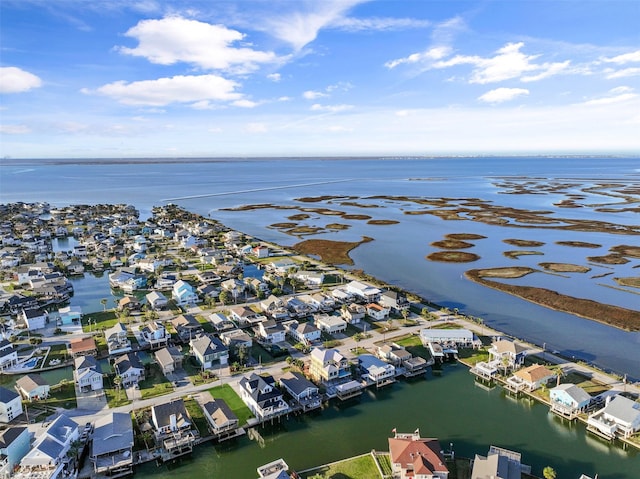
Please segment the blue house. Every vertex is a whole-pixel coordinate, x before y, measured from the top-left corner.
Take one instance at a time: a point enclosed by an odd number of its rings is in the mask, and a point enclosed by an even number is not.
[[[10,477],[14,468],[29,451],[31,447],[30,443],[31,439],[31,434],[27,427],[10,427],[0,432],[0,477]]]
[[[591,397],[588,393],[578,386],[574,384],[567,383],[565,384],[561,384],[551,389],[550,390],[550,400],[552,404],[556,403],[573,410],[581,410],[588,406],[591,400]]]

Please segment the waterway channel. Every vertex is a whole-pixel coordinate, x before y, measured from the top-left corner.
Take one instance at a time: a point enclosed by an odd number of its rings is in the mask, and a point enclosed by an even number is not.
[[[532,465],[534,474],[541,476],[543,467],[550,465],[556,469],[559,478],[577,478],[583,473],[593,477],[597,473],[599,478],[636,479],[640,476],[640,453],[609,444],[587,434],[583,425],[568,423],[550,414],[546,406],[523,399],[518,400],[506,395],[500,387],[489,390],[478,385],[464,365],[448,365],[441,376],[428,376],[427,380],[400,382],[383,391],[367,391],[359,401],[344,405],[332,403],[320,413],[292,418],[277,426],[259,429],[264,441],[260,443],[245,436],[232,443],[215,446],[209,442],[196,449],[191,457],[176,465],[157,467],[154,462],[143,465],[135,472],[139,476],[156,479],[204,477],[221,478],[255,478],[256,467],[282,456],[293,469],[300,470],[370,451],[388,449],[387,440],[394,428],[401,432],[411,432],[419,428],[422,437],[437,437],[446,450],[452,445],[457,456],[473,457],[476,453],[484,455],[491,444],[523,452],[522,462]]]

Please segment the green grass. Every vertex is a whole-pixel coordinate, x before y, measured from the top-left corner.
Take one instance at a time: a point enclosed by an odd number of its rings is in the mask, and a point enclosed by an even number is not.
[[[77,404],[75,392],[75,387],[73,382],[67,382],[50,387],[49,397],[46,401],[47,406],[56,407],[66,409],[73,409],[77,408]]]
[[[363,478],[372,479],[381,478],[372,456],[368,454],[367,455],[349,459],[328,466],[324,466],[301,476],[306,479],[358,479]]]
[[[212,397],[218,399],[223,399],[238,418],[240,427],[246,424],[247,420],[254,417],[249,409],[230,385],[225,384],[220,386],[215,387],[208,390]]]
[[[83,327],[83,332],[89,332],[89,320],[92,319],[91,330],[96,331],[102,329],[106,329],[114,326],[119,320],[114,310],[106,310],[108,311],[100,312],[90,313],[83,316],[81,323]],[[95,324],[93,323],[95,320]]]
[[[60,363],[64,363],[68,358],[67,352],[67,348],[65,344],[54,344],[50,346],[50,350],[47,359],[46,367],[51,366],[51,360],[56,359],[60,360]]]
[[[194,424],[198,430],[201,437],[205,437],[209,434],[208,429],[208,423],[204,415],[202,408],[195,399],[185,399],[184,401],[185,407]]]
[[[474,365],[482,361],[488,361],[489,357],[488,351],[484,349],[461,348],[457,351],[459,351],[458,357],[466,363],[472,365]]]
[[[403,347],[410,353],[414,356],[421,357],[426,360],[431,359],[431,355],[428,349],[423,346],[420,337],[416,335],[411,335],[398,339],[394,339],[395,343]]]
[[[388,476],[391,477],[393,473],[389,455],[386,454],[382,455],[376,455],[375,458],[384,476]]]
[[[146,374],[146,379],[139,383],[141,398],[146,399],[159,396],[173,391],[173,386],[166,378],[157,364],[150,364],[148,372]]]
[[[113,380],[114,376],[105,376],[104,385],[104,390],[108,405],[111,408],[113,408],[130,404],[131,402],[127,397],[126,391],[121,387],[119,392],[113,384]]]

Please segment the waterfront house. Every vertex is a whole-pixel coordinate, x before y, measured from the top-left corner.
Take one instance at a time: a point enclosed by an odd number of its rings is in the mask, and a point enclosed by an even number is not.
[[[472,347],[478,342],[474,341],[474,333],[467,329],[445,329],[427,328],[420,331],[420,336],[422,343],[425,347],[430,343],[449,344],[464,347]]]
[[[145,379],[145,368],[135,352],[128,352],[116,358],[113,365],[117,375],[121,376],[121,385],[126,388],[137,384]]]
[[[295,261],[289,258],[286,258],[275,261],[266,264],[266,268],[268,271],[276,274],[282,276],[294,271],[298,268],[299,264]]]
[[[131,343],[128,338],[128,332],[126,326],[122,323],[118,322],[112,327],[105,330],[105,339],[108,348],[108,352],[110,356],[126,353],[132,350]]]
[[[257,468],[258,475],[258,479],[289,479],[295,476],[290,476],[287,471],[288,471],[289,467],[285,461],[281,458],[261,466]]]
[[[165,271],[160,274],[156,279],[155,288],[161,290],[167,290],[172,289],[179,279],[179,277],[177,273],[170,271]]]
[[[305,322],[299,323],[296,319],[283,324],[288,335],[296,341],[304,344],[309,345],[316,341],[320,340],[321,336],[321,330],[316,327],[312,322]]]
[[[73,442],[79,438],[78,424],[63,413],[50,424],[45,432],[37,438],[31,449],[23,458],[20,462],[20,468],[19,473],[27,477],[44,477],[50,479],[56,479],[61,473],[65,464],[64,460]]]
[[[253,310],[247,306],[238,306],[230,309],[230,316],[233,321],[240,327],[244,327],[251,326],[255,325],[267,319],[265,316],[261,315]]]
[[[640,430],[640,403],[620,395],[612,397],[607,395],[605,407],[589,415],[587,422],[587,429],[606,437],[612,439],[617,436],[626,439]]]
[[[588,393],[578,386],[570,383],[560,384],[549,390],[552,407],[558,407],[562,410],[572,411],[571,412],[584,410],[591,403],[591,397]]]
[[[99,364],[94,356],[88,355],[74,357],[74,373],[75,381],[81,392],[87,392],[101,390],[103,389],[103,375]]]
[[[349,293],[353,295],[357,300],[362,302],[369,303],[376,302],[381,294],[381,290],[371,285],[358,281],[351,281],[345,285],[345,290]]]
[[[0,386],[0,423],[8,423],[12,421],[23,413],[22,403],[20,395],[16,392]]]
[[[285,341],[286,337],[286,333],[284,327],[279,323],[272,319],[265,321],[258,324],[258,325],[254,330],[257,337],[261,340],[267,343],[272,344],[276,344]]]
[[[512,376],[507,379],[507,384],[514,389],[517,390],[525,389],[529,391],[533,391],[548,383],[550,381],[556,378],[556,373],[541,365],[535,364],[521,369],[515,372]]]
[[[324,273],[317,271],[311,271],[301,270],[295,272],[291,274],[291,278],[292,277],[303,283],[306,287],[311,288],[320,288],[324,282],[325,277]]]
[[[521,463],[521,454],[517,452],[493,446],[491,446],[486,456],[476,454],[472,466],[471,479],[485,479],[489,478],[498,479],[521,479],[523,473],[530,474],[531,467]]]
[[[174,318],[170,321],[177,333],[180,341],[184,343],[188,343],[192,339],[203,333],[203,327],[193,314],[183,314]]]
[[[151,407],[151,416],[156,442],[162,449],[161,455],[164,460],[168,460],[191,452],[195,442],[195,436],[192,430],[193,422],[187,411],[183,400],[179,398],[166,403],[158,404]]]
[[[199,297],[195,288],[191,285],[183,280],[179,280],[173,285],[172,290],[172,299],[179,305],[192,305],[200,301]]]
[[[220,285],[223,290],[231,294],[234,300],[236,300],[245,292],[246,288],[246,283],[238,279],[234,278],[232,278],[222,281]]]
[[[48,314],[45,310],[39,309],[22,309],[19,317],[24,323],[29,331],[33,331],[45,328]]]
[[[353,324],[360,324],[364,320],[366,313],[366,309],[363,305],[356,303],[352,303],[343,305],[341,309],[341,315],[348,323]]]
[[[94,473],[98,475],[117,476],[133,474],[133,451],[134,439],[132,423],[130,414],[121,412],[112,412],[100,416],[95,422],[95,428],[93,433],[90,457],[93,464]]]
[[[70,340],[70,346],[71,354],[74,358],[87,355],[94,356],[97,354],[97,347],[94,338],[90,336],[82,338]]]
[[[203,369],[211,369],[214,363],[218,362],[220,366],[227,366],[229,354],[227,347],[216,337],[208,334],[204,334],[196,338],[195,338],[190,341],[190,349],[192,354]]]
[[[363,354],[358,357],[358,363],[363,379],[369,384],[375,384],[378,388],[395,382],[395,377],[396,371],[393,365],[384,361],[373,355],[369,354]]]
[[[208,318],[209,322],[212,324],[217,331],[222,331],[235,328],[234,323],[224,314],[220,312],[216,312],[209,315]]]
[[[10,427],[0,431],[0,478],[5,479],[9,479],[23,457],[29,452],[31,445],[31,441],[32,435],[27,427],[23,426]]]
[[[232,411],[223,399],[214,399],[205,403],[202,408],[209,427],[210,432],[215,436],[219,436],[230,433],[236,430],[239,425],[239,421],[237,417]]]
[[[50,386],[40,374],[28,374],[16,380],[16,389],[25,400],[30,401],[46,399],[49,398]]]
[[[376,321],[381,321],[385,320],[389,318],[390,310],[389,308],[384,307],[377,303],[370,303],[365,306],[367,316]]]
[[[239,382],[240,395],[243,401],[260,421],[264,421],[281,415],[289,412],[289,406],[283,398],[283,394],[275,385],[275,379],[269,375],[261,376],[253,373],[248,377],[243,377]]]
[[[2,370],[14,367],[17,363],[18,358],[17,351],[14,347],[12,343],[6,339],[2,339],[0,342],[0,370]]]
[[[378,303],[382,306],[397,314],[401,314],[403,310],[404,311],[409,309],[410,304],[405,295],[395,291],[388,290],[381,293],[379,298]]]
[[[60,317],[60,321],[61,325],[79,324],[82,316],[82,308],[79,306],[68,306],[59,309],[58,312]]]
[[[166,346],[170,338],[170,335],[162,323],[158,321],[151,321],[142,328],[141,333],[143,340],[150,345],[150,349],[153,350]]]
[[[526,355],[526,348],[523,346],[513,341],[503,339],[492,342],[491,346],[488,351],[489,353],[489,362],[494,361],[503,369],[516,369],[522,366]]]
[[[394,437],[388,439],[391,465],[394,477],[401,479],[448,479],[449,471],[446,465],[442,447],[436,438],[421,438],[418,429],[413,433],[404,434],[398,433],[394,430]]]
[[[351,377],[351,370],[350,365],[347,359],[335,349],[314,348],[311,352],[310,357],[310,376],[317,382],[323,382],[345,380]]]
[[[283,388],[292,398],[296,403],[306,411],[317,408],[321,406],[321,398],[318,387],[310,381],[305,378],[303,374],[295,371],[287,371],[280,379],[280,383]]]
[[[123,311],[127,310],[129,313],[136,312],[140,312],[142,307],[142,306],[138,299],[134,296],[126,296],[119,300],[117,307],[118,311]]]
[[[179,348],[173,346],[171,347],[164,347],[154,353],[155,358],[163,373],[166,376],[173,374],[177,369],[182,368],[183,354]]]
[[[146,295],[146,299],[147,303],[152,309],[157,310],[161,310],[168,306],[168,299],[160,292],[156,291],[152,291]]]
[[[314,318],[314,323],[318,329],[328,334],[334,335],[343,332],[347,329],[347,322],[338,316],[333,315],[321,314],[317,314],[313,316]]]

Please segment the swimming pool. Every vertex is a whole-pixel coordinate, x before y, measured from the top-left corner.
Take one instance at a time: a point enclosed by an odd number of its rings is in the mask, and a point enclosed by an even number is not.
[[[28,361],[22,364],[23,368],[34,368],[37,364],[40,358],[36,357],[29,359]]]

